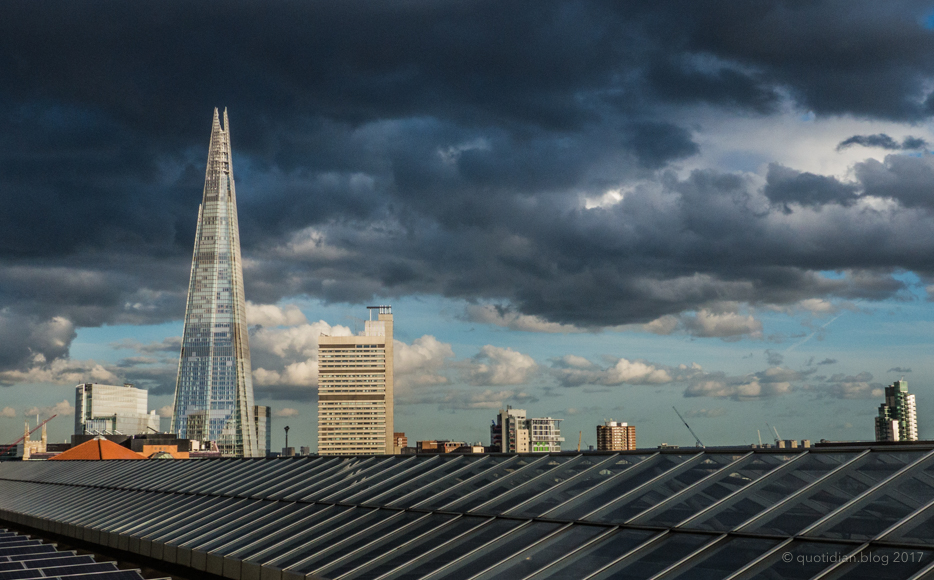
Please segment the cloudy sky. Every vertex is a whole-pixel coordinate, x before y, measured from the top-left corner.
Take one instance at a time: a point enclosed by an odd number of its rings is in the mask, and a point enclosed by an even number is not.
[[[930,2],[890,1],[633,2],[353,1],[336,2],[6,3],[0,31],[0,437],[12,441],[22,430],[23,414],[60,412],[49,431],[59,441],[71,433],[74,384],[134,382],[149,389],[151,407],[161,411],[172,401],[186,291],[213,107],[229,108],[257,400],[276,409],[274,446],[282,446],[281,427],[290,424],[293,443],[315,445],[317,336],[361,330],[367,304],[392,304],[396,322],[396,425],[413,439],[488,440],[488,422],[503,404],[562,419],[567,448],[595,443],[595,424],[608,418],[637,424],[640,446],[694,443],[670,407],[677,406],[707,445],[753,442],[769,422],[786,438],[869,439],[882,387],[904,376],[917,396],[921,438],[934,438],[934,302],[934,34]]]

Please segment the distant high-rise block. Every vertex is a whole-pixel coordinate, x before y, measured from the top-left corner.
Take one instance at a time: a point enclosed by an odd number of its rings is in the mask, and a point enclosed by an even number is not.
[[[636,430],[635,426],[629,426],[626,422],[606,421],[604,425],[597,425],[597,449],[601,451],[615,451],[636,449]]]
[[[877,441],[918,441],[918,434],[915,395],[908,393],[907,388],[907,381],[900,380],[885,388],[885,402],[879,406],[878,415],[875,419],[875,432]]]
[[[529,449],[529,433],[526,423],[526,411],[509,406],[505,409],[501,409],[491,427],[491,451],[505,453],[527,453]]]
[[[394,454],[393,407],[393,317],[390,305],[369,307],[370,315],[361,334],[356,336],[319,336],[318,357],[318,454],[325,455]],[[377,320],[372,319],[374,311],[378,314]]]
[[[554,419],[549,417],[539,418],[527,418],[525,410],[515,409],[508,405],[506,409],[501,409],[496,419],[490,427],[491,435],[490,452],[515,453],[538,453],[561,452],[561,447],[560,443],[565,440],[560,434],[560,425],[561,419]]]
[[[272,450],[271,445],[271,431],[272,427],[270,407],[256,405],[254,408],[254,420],[257,440],[259,447],[259,456],[265,456]]]
[[[148,401],[148,390],[139,389],[128,383],[121,386],[90,383],[76,385],[75,416],[75,435],[116,433],[129,435],[159,432],[159,418],[154,411],[147,413]]]
[[[179,437],[202,441],[215,441],[223,456],[252,457],[261,455],[254,420],[254,404],[235,189],[232,169],[229,127],[226,109],[223,115],[223,127],[215,108],[202,202],[199,211],[171,428]]]

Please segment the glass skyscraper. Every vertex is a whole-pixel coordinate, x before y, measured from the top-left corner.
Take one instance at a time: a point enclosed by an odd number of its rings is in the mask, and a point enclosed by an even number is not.
[[[220,451],[227,456],[251,457],[260,455],[254,419],[254,405],[235,190],[232,169],[228,119],[226,109],[223,115],[223,127],[215,108],[202,201],[199,212],[175,396],[172,431],[182,438],[216,442]]]

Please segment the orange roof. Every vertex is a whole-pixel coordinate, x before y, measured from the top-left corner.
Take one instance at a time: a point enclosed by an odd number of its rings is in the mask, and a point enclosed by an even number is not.
[[[113,442],[103,438],[95,438],[72,448],[55,456],[50,458],[50,460],[103,460],[126,459],[145,459],[145,457]]]

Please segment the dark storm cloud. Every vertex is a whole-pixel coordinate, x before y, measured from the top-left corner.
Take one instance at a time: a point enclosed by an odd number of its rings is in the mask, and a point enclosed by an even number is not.
[[[916,122],[929,116],[925,91],[934,70],[934,34],[919,24],[929,8],[918,2],[773,1],[738,5],[734,2],[396,3],[353,1],[337,3],[6,3],[0,27],[0,307],[11,332],[27,338],[0,354],[0,367],[21,367],[36,355],[63,357],[72,339],[54,321],[80,326],[169,321],[182,316],[212,108],[229,106],[248,297],[259,304],[301,294],[336,302],[423,293],[508,302],[521,313],[588,327],[647,321],[692,310],[698,336],[720,336],[726,331],[710,305],[721,303],[788,304],[810,297],[883,299],[900,294],[904,285],[890,276],[893,267],[931,273],[930,159],[895,156],[857,165],[853,184],[772,164],[764,188],[747,177],[705,169],[680,178],[665,169],[700,152],[700,128],[687,121],[701,108],[725,115],[769,116],[788,106],[829,115]],[[583,200],[626,189],[620,203],[586,208]],[[898,201],[888,210],[859,208],[864,195]],[[889,225],[896,217],[904,236],[893,236]],[[822,270],[839,270],[843,278],[824,278]]]
[[[793,203],[816,207],[831,203],[850,204],[856,200],[858,193],[856,185],[843,183],[832,177],[822,176],[809,173],[803,173],[774,163],[769,166],[766,186],[764,190],[765,195],[774,203],[786,204]]]
[[[43,320],[4,312],[0,309],[0,370],[15,368],[22,368],[32,363],[49,361],[67,356],[70,345],[76,336],[74,325],[69,321],[60,317],[49,320]]]
[[[905,137],[901,143],[899,143],[887,134],[874,134],[872,135],[855,135],[839,143],[836,149],[839,151],[855,145],[867,147],[874,147],[892,150],[916,150],[925,148],[929,144],[923,139],[911,136]]]
[[[893,198],[908,207],[934,208],[934,156],[926,153],[920,157],[893,154],[886,156],[883,162],[872,159],[856,164],[853,169],[866,194],[884,198]]]

